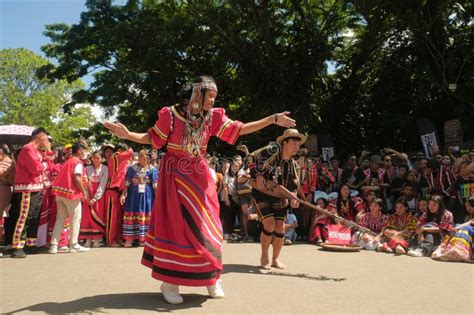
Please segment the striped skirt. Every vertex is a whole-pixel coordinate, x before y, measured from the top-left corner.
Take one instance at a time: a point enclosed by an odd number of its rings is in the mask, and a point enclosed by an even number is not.
[[[206,286],[213,285],[218,280],[223,269],[221,260],[222,228],[219,218],[219,205],[217,195],[216,186],[209,170],[208,164],[204,158],[197,158],[185,157],[167,153],[160,162],[160,174],[142,259],[142,264],[152,269],[152,278],[177,285],[194,286]]]
[[[432,259],[436,260],[456,262],[474,262],[473,251],[473,247],[474,227],[468,226],[457,231],[455,235],[451,237],[446,236],[443,241],[440,245],[432,254]]]

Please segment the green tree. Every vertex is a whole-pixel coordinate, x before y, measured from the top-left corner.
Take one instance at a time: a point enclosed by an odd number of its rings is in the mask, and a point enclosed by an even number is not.
[[[60,61],[57,68],[44,67],[41,72],[47,77],[74,80],[89,72],[94,72],[95,78],[89,90],[81,90],[74,94],[74,101],[97,103],[107,110],[119,106],[118,119],[136,130],[144,130],[155,122],[155,113],[160,107],[169,105],[176,101],[176,95],[183,83],[200,74],[212,74],[218,81],[220,102],[230,113],[231,117],[248,121],[277,111],[290,110],[298,121],[300,130],[310,131],[314,127],[317,111],[327,98],[326,65],[325,61],[332,58],[332,52],[342,44],[342,30],[354,20],[349,13],[352,8],[343,1],[174,1],[142,1],[130,0],[124,5],[113,5],[112,1],[86,1],[87,11],[82,13],[80,23],[70,26],[63,24],[47,25],[45,33],[53,43],[42,48],[47,55]],[[276,133],[281,131],[276,128],[246,139],[257,139],[256,145],[275,137]]]
[[[472,57],[474,53],[474,27],[472,20],[474,7],[471,1],[434,0],[430,1],[382,1],[355,1],[355,10],[359,16],[359,26],[352,29],[354,35],[346,42],[345,49],[336,54],[340,68],[333,78],[338,84],[333,92],[323,118],[332,134],[336,136],[338,144],[343,148],[362,147],[373,149],[386,145],[406,149],[420,148],[420,141],[417,135],[416,118],[427,117],[433,120],[442,136],[444,122],[450,119],[462,119],[466,138],[474,138],[474,65]],[[449,87],[454,82],[457,87],[454,92]],[[352,134],[362,135],[359,137],[347,137]]]
[[[71,95],[84,87],[83,83],[79,80],[69,83],[65,80],[52,80],[40,79],[37,75],[38,69],[49,64],[47,60],[26,49],[21,48],[17,49],[6,49],[0,50],[0,110],[1,114],[0,119],[1,124],[15,124],[35,126],[42,126],[50,132],[55,142],[64,144],[76,140],[80,136],[82,131],[92,126],[95,122],[89,106],[83,105],[71,107],[68,113],[63,112],[62,106],[71,100]]]

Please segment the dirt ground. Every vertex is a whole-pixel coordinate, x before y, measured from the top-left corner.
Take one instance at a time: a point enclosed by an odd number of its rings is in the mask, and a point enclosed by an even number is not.
[[[0,258],[0,281],[1,313],[97,313],[130,314],[161,312],[205,314],[474,314],[474,264],[466,264],[437,262],[427,258],[416,258],[371,252],[341,253],[323,251],[312,245],[300,244],[283,247],[282,261],[288,265],[287,270],[264,272],[255,267],[259,260],[259,243],[225,244],[223,253],[224,263],[223,285],[226,295],[224,300],[215,300],[208,297],[205,288],[182,287],[181,292],[186,303],[180,305],[172,305],[165,303],[159,290],[159,283],[150,277],[150,271],[139,263],[142,250],[138,248],[98,248],[86,253],[47,255],[49,254],[31,255],[24,259]]]

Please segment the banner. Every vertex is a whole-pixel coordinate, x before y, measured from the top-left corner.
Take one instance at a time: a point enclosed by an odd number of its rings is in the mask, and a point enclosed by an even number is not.
[[[334,147],[322,147],[322,156],[324,161],[330,161],[330,158],[333,157],[334,157]]]
[[[347,227],[340,224],[328,224],[328,241],[335,244],[344,245],[350,244],[351,240],[351,229]]]
[[[319,137],[321,148],[322,157],[324,161],[328,161],[329,163],[330,158],[335,156],[335,149],[334,142],[332,138],[329,134],[320,134]]]
[[[424,152],[426,157],[432,157],[433,153],[433,148],[438,149],[438,145],[436,129],[433,123],[430,119],[426,118],[417,119],[417,125],[421,140]]]
[[[430,157],[434,156],[433,155],[432,148],[437,146],[436,135],[434,131],[431,133],[421,135],[421,139],[423,147],[425,154],[425,156]]]

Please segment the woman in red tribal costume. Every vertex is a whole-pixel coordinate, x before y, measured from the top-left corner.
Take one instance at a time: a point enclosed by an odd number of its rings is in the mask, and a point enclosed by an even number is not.
[[[383,230],[383,235],[382,242],[378,245],[377,250],[381,252],[393,253],[394,251],[398,255],[406,254],[411,240],[415,235],[417,228],[417,221],[416,217],[410,214],[408,210],[409,208],[408,203],[405,197],[399,197],[395,203],[395,213],[389,216],[387,225]]]
[[[210,136],[215,136],[233,145],[239,136],[254,132],[273,124],[285,127],[295,127],[295,121],[287,116],[289,112],[275,114],[257,121],[246,123],[231,120],[226,116],[223,108],[213,108],[217,93],[217,87],[212,77],[202,76],[192,86],[189,90],[183,93],[181,104],[162,108],[158,113],[158,119],[154,127],[150,128],[147,133],[140,134],[129,131],[123,124],[106,122],[105,127],[118,137],[144,144],[151,144],[153,149],[165,147],[167,151],[160,163],[159,179],[143,256],[142,264],[152,269],[152,277],[163,282],[161,290],[166,301],[173,304],[183,303],[183,299],[179,293],[179,285],[192,286],[206,286],[211,297],[223,299],[224,295],[220,281],[220,275],[223,269],[221,258],[222,228],[219,218],[219,206],[216,186],[204,156]]]
[[[351,196],[351,192],[348,185],[345,184],[340,187],[338,194],[338,197],[330,202],[328,206],[328,211],[334,212],[345,219],[351,221],[356,222],[356,218],[364,213],[366,209],[365,205],[362,199],[356,196]]]
[[[106,165],[103,165],[101,156],[98,150],[91,155],[92,165],[86,166],[86,174],[89,182],[88,189],[91,199],[90,204],[83,202],[82,214],[79,238],[81,240],[85,240],[85,247],[90,247],[93,243],[93,247],[100,247],[100,240],[104,237],[106,225],[105,224],[105,201],[104,194],[108,179],[108,169]]]

